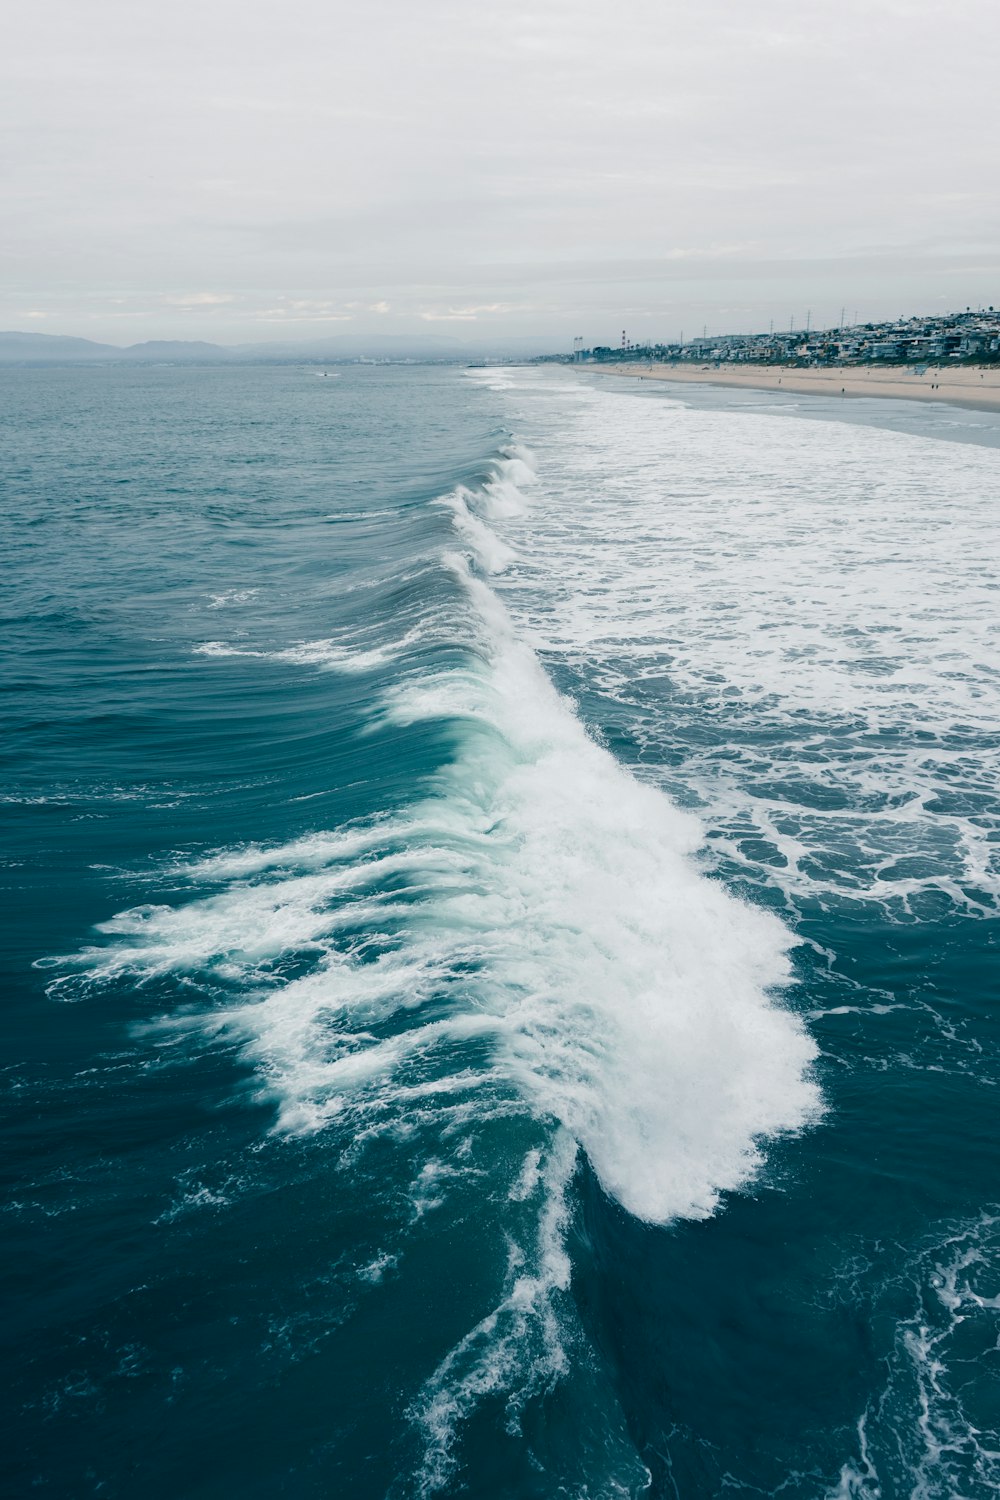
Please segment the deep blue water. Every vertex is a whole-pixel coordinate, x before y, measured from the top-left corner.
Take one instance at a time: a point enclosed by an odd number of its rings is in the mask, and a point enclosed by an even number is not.
[[[330,377],[295,368],[18,370],[0,373],[2,468],[5,1261],[3,1492],[80,1496],[582,1496],[986,1497],[1000,1486],[1000,1190],[997,1185],[1000,609],[997,420],[948,408],[785,400],[604,381],[563,372],[358,367]]]

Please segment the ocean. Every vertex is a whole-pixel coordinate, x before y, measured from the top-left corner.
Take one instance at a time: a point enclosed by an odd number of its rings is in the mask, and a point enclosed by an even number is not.
[[[554,367],[108,368],[2,372],[4,1055],[4,1494],[190,1500],[266,1497],[588,1497],[979,1500],[1000,1489],[1000,1039],[996,958],[1000,863],[1000,417],[949,408],[632,383]]]

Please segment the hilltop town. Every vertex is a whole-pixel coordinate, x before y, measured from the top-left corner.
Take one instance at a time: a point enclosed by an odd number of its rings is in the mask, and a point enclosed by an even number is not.
[[[548,356],[563,362],[684,361],[696,362],[773,364],[806,367],[873,365],[922,365],[943,363],[1000,364],[1000,311],[991,307],[985,310],[860,324],[826,329],[706,336],[676,343],[634,343],[623,332],[621,346],[598,346],[585,350],[580,339],[572,355]]]

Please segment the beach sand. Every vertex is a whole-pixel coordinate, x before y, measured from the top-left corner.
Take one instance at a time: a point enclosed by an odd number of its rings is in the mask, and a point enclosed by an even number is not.
[[[944,402],[972,408],[1000,411],[1000,366],[954,368],[930,366],[920,375],[911,367],[799,369],[778,366],[706,365],[628,362],[623,364],[587,364],[581,367],[593,372],[677,382],[691,382],[829,396],[894,398]]]

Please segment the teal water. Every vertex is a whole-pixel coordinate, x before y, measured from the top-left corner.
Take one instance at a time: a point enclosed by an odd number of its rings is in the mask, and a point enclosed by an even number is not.
[[[78,1496],[588,1496],[981,1497],[1000,1484],[1000,1194],[997,1189],[998,611],[998,421],[949,409],[654,390],[555,371],[358,368],[330,377],[296,369],[10,371],[2,380],[4,971],[6,1492]]]

